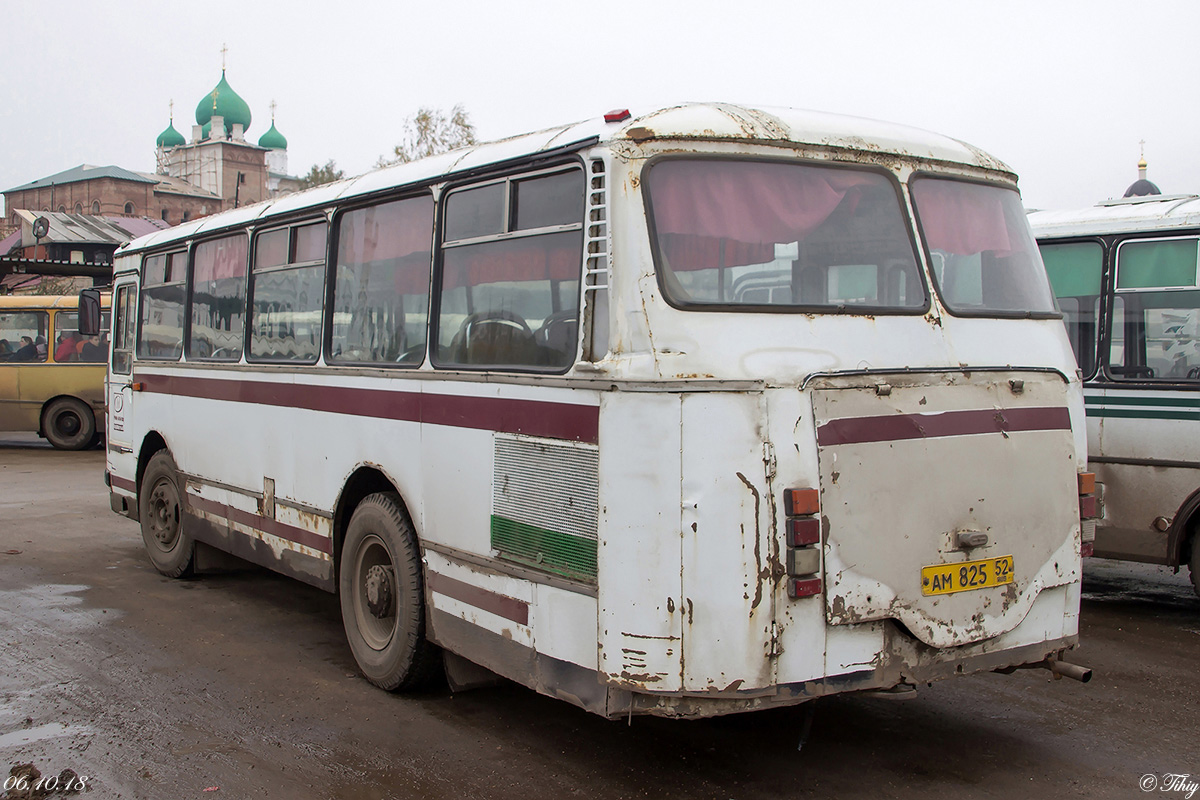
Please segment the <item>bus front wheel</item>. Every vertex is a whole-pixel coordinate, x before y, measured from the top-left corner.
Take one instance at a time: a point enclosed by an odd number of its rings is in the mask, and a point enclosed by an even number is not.
[[[72,397],[61,397],[50,403],[43,412],[42,427],[43,433],[48,441],[57,449],[70,450],[81,450],[91,446],[96,438],[95,416],[91,408],[80,400]]]
[[[425,614],[422,569],[416,535],[397,495],[390,493],[376,493],[365,497],[355,509],[348,524],[340,561],[339,588],[341,610],[348,642],[360,668],[369,681],[388,691],[415,688],[428,682],[438,671],[440,651],[425,638]]]
[[[195,544],[184,532],[182,494],[177,468],[170,454],[165,450],[160,450],[151,457],[144,473],[141,485],[139,513],[142,535],[148,556],[157,570],[167,577],[182,577],[192,573]]]

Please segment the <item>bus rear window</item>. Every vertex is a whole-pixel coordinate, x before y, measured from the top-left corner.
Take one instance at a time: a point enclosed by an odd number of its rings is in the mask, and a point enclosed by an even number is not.
[[[1051,290],[1027,221],[1019,194],[1013,189],[958,180],[921,177],[912,182],[911,191],[921,232],[930,255],[933,275],[941,300],[951,312],[966,315],[995,316],[1057,315]]]
[[[659,282],[669,303],[681,308],[734,307],[745,310],[784,311],[795,309],[834,311],[921,311],[928,303],[895,185],[886,175],[871,171],[774,162],[706,159],[671,159],[652,166],[648,174],[648,190]]]

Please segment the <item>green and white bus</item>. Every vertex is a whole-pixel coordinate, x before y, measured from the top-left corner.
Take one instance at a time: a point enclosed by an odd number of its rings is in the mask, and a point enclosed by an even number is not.
[[[1093,549],[1096,556],[1179,567],[1189,565],[1193,583],[1200,594],[1200,545],[1196,545],[1200,511],[1200,278],[1197,261],[1200,238],[1200,196],[1153,196],[1108,201],[1081,211],[1036,211],[1029,216],[1084,379],[1089,461],[1096,476],[1100,512]]]

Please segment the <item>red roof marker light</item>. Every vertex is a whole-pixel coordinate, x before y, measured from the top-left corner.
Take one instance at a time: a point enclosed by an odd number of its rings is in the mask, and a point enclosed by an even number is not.
[[[630,111],[627,109],[615,109],[604,114],[604,118],[605,122],[610,123],[623,122],[631,117]]]

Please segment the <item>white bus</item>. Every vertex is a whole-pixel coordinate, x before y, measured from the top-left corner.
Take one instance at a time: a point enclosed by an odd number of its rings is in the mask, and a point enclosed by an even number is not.
[[[789,704],[848,690],[899,690],[956,674],[1037,665],[1082,678],[1088,673],[1060,658],[1078,639],[1082,493],[1087,495],[1083,400],[1069,345],[1009,169],[957,140],[883,123],[797,111],[696,103],[633,116],[627,112],[433,157],[157,232],[121,248],[116,262],[107,462],[113,509],[139,520],[150,557],[164,575],[186,575],[217,548],[339,594],[349,646],[367,679],[388,690],[418,685],[445,665],[452,687],[495,673],[603,715],[705,716]]]
[[[1195,589],[1200,594],[1200,547],[1195,546],[1200,513],[1200,451],[1194,438],[1200,418],[1200,276],[1197,271],[1200,236],[1200,195],[1152,196],[1109,201],[1081,211],[1039,211],[1029,215],[1084,378],[1089,458],[1096,476],[1100,514],[1093,550],[1096,556],[1180,567],[1188,564]]]

